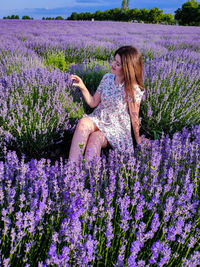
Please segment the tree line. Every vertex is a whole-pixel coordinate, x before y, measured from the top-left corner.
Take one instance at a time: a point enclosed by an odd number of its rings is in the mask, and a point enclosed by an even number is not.
[[[163,14],[163,10],[159,10],[159,8],[155,7],[151,9],[144,9],[146,8],[140,9],[135,8],[133,9],[129,9],[129,0],[122,0],[122,8],[117,8],[104,11],[97,11],[93,13],[87,12],[78,13],[74,12],[65,20],[94,20],[103,21],[107,20],[116,21],[130,21],[134,22],[155,23],[173,24],[178,23],[179,25],[194,26],[200,26],[200,3],[194,0],[189,0],[183,4],[181,8],[178,8],[175,12],[175,17],[171,13]],[[63,16],[58,16],[55,18],[47,17],[43,17],[42,20],[64,20]],[[19,19],[19,15],[11,15],[13,16],[3,17],[3,19]],[[34,19],[28,16],[23,16],[22,19]]]
[[[17,15],[10,15],[12,16],[3,17],[3,19],[19,19],[21,18]],[[29,19],[27,20],[32,20],[34,19],[29,16],[25,15],[26,16],[22,16],[22,19],[27,19],[25,20]]]
[[[42,19],[43,20],[63,20],[65,19],[61,16],[57,16],[56,18],[48,17],[45,18],[44,16]],[[10,15],[12,16],[3,17],[3,19],[19,19],[21,18],[17,15]],[[33,20],[33,18],[29,16],[25,15],[26,16],[22,16],[22,19],[31,20]]]
[[[149,10],[144,8],[142,9],[133,8],[135,9],[123,9],[117,8],[104,11],[97,11],[94,13],[84,12],[77,14],[79,13],[74,12],[66,19],[68,20],[95,20],[102,21],[106,20],[119,21],[128,21],[150,23],[158,23],[162,22],[167,23],[174,23],[174,16],[171,14],[163,14],[163,10],[158,10],[160,9],[156,7]]]

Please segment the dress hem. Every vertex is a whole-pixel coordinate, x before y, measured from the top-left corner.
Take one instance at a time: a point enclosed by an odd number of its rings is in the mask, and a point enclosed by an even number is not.
[[[83,117],[89,117],[92,121],[93,122],[95,123],[99,130],[100,130],[107,140],[110,146],[114,149],[113,145],[111,143],[113,142],[109,141],[109,139],[106,134],[106,133],[103,129],[99,129],[102,127],[99,127],[98,121],[97,123],[95,119],[93,120],[94,117],[89,116],[88,114],[84,114]]]

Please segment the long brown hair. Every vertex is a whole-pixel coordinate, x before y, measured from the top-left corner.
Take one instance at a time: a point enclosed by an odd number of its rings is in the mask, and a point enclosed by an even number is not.
[[[142,56],[138,49],[132,46],[123,46],[116,50],[114,56],[118,55],[117,54],[121,57],[122,67],[124,75],[124,79],[126,96],[126,98],[128,94],[132,97],[134,104],[135,102],[134,90],[134,85],[137,84],[142,91],[144,90],[143,83],[143,63]]]

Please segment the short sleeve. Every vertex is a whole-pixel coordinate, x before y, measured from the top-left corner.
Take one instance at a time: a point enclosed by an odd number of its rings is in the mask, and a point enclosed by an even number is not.
[[[136,86],[135,89],[135,101],[136,103],[141,101],[142,97],[144,93],[144,91],[143,91],[138,87],[140,86]]]
[[[102,94],[102,92],[105,88],[107,82],[108,76],[110,74],[105,74],[102,79],[98,87],[97,88],[96,92],[99,92],[97,93]]]
[[[142,97],[144,93],[144,91],[143,91],[138,87],[140,86],[136,86],[134,91],[135,101],[136,103],[141,101]],[[132,104],[133,100],[130,94],[128,94],[128,99],[127,97],[128,102],[131,102]]]

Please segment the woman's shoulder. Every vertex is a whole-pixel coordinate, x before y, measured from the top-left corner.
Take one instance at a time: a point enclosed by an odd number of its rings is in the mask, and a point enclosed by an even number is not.
[[[113,74],[111,73],[108,73],[104,74],[104,75],[102,79],[102,81],[106,83],[110,83],[113,79]]]
[[[107,73],[105,74],[104,74],[103,78],[106,79],[111,78],[115,75],[111,73]]]

